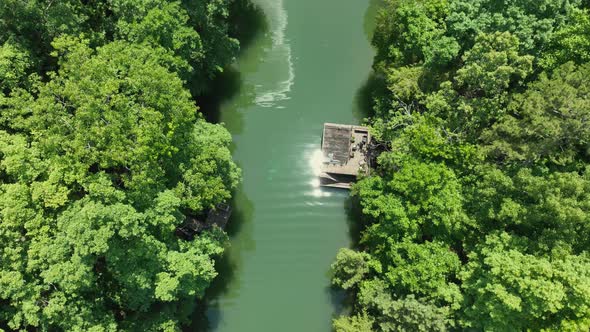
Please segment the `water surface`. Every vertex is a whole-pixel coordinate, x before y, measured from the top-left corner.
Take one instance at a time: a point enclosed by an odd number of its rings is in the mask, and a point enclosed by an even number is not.
[[[240,82],[239,92],[221,106],[220,121],[225,123],[234,137],[234,158],[243,170],[243,184],[236,194],[234,215],[230,229],[231,245],[224,260],[220,264],[220,279],[216,283],[217,292],[209,301],[206,315],[210,331],[237,332],[257,331],[300,332],[329,331],[332,318],[339,309],[340,296],[329,289],[329,267],[339,248],[351,245],[346,211],[347,191],[321,189],[317,185],[317,163],[323,122],[354,123],[362,121],[357,96],[369,75],[373,54],[366,31],[375,12],[369,0],[254,0],[266,18],[266,28],[243,52],[235,66]]]

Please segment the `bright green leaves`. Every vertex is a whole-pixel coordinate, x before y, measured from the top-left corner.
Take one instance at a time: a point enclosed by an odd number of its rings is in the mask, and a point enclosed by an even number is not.
[[[372,327],[374,323],[373,319],[366,314],[362,314],[349,317],[347,316],[343,316],[338,318],[333,321],[333,327],[336,332],[371,332],[373,331]]]
[[[239,170],[233,162],[228,148],[232,138],[222,126],[204,123],[190,92],[201,93],[216,73],[232,61],[238,49],[238,42],[228,36],[228,0],[185,1],[143,0],[84,1],[7,0],[0,5],[0,244],[0,325],[16,330],[116,331],[121,330],[176,330],[189,314],[195,297],[201,297],[216,274],[213,258],[222,253],[226,235],[218,228],[205,233],[189,243],[174,236],[175,227],[229,199],[240,178]]]
[[[553,34],[549,49],[540,60],[541,66],[545,68],[554,68],[569,61],[574,61],[579,64],[590,62],[590,16],[589,9],[583,9],[573,8],[568,14],[568,19],[566,24],[560,29]]]
[[[471,50],[467,51],[463,57],[464,62],[464,66],[457,71],[456,79],[458,86],[468,89],[470,94],[492,96],[505,90],[514,82],[520,82],[531,73],[533,56],[522,56],[518,54],[519,44],[519,40],[514,36],[508,33],[481,34],[475,39],[475,44]]]
[[[191,143],[186,148],[187,157],[191,163],[179,165],[182,172],[182,180],[175,189],[185,205],[195,211],[214,207],[218,202],[230,199],[230,188],[235,188],[240,178],[240,173],[237,167],[233,162],[227,146],[231,143],[231,137],[227,131],[221,127],[207,123],[200,120],[192,133]]]
[[[65,36],[54,42],[61,70],[50,74],[48,83],[38,83],[34,95],[19,90],[2,100],[3,114],[0,135],[0,221],[0,241],[9,245],[0,252],[0,283],[7,289],[0,294],[0,311],[7,312],[0,319],[14,329],[111,330],[151,329],[161,325],[174,329],[187,314],[185,305],[203,294],[216,274],[213,258],[222,253],[226,238],[221,230],[215,230],[187,242],[176,237],[173,230],[190,216],[195,216],[229,199],[241,176],[228,149],[232,137],[223,127],[205,122],[199,115],[190,94],[176,74],[169,54],[145,45],[114,42],[93,50],[86,41]],[[166,307],[167,316],[152,320],[145,319],[157,314],[158,307]]]
[[[84,45],[65,46],[59,51],[68,53],[62,61],[62,69],[52,82],[42,87],[32,115],[41,150],[51,157],[53,151],[65,154],[56,158],[54,163],[67,161],[68,165],[64,165],[65,178],[85,182],[80,178],[88,169],[95,168],[103,171],[127,190],[127,196],[135,202],[147,202],[155,193],[163,188],[165,177],[176,173],[175,166],[178,162],[179,150],[190,137],[196,110],[188,92],[183,89],[181,81],[160,64],[160,59],[150,48],[134,46],[123,43],[114,43],[104,47],[95,55]]]
[[[353,316],[334,321],[335,328],[345,331],[353,327],[379,331],[431,331],[453,329],[496,331],[531,330],[587,330],[590,325],[589,286],[590,211],[589,154],[590,67],[588,63],[588,1],[545,0],[539,1],[452,0],[448,1],[390,0],[381,11],[373,43],[378,48],[374,66],[382,85],[374,88],[375,110],[371,123],[373,136],[384,148],[371,175],[358,181],[351,192],[357,198],[364,218],[359,251],[341,251],[334,266],[334,284],[355,293]]]
[[[180,74],[186,76],[188,72],[192,70],[191,64],[202,61],[205,55],[200,37],[196,30],[189,25],[189,15],[179,2],[139,1],[120,1],[113,1],[114,12],[120,17],[117,26],[118,33],[122,39],[135,43],[146,43],[155,47],[161,47],[176,54],[179,62],[177,66]]]
[[[349,249],[343,248],[339,252],[334,263],[332,265],[333,276],[332,279],[333,284],[347,290],[359,284],[369,274],[372,262],[371,261],[371,256],[366,253],[357,252]]]
[[[396,298],[391,295],[392,291],[388,289],[386,283],[378,279],[373,279],[363,283],[358,295],[358,306],[362,308],[362,312],[366,312],[370,314],[367,320],[373,321],[374,330],[379,331],[408,331],[446,331],[451,322],[448,321],[449,312],[447,308],[440,308],[429,302],[424,300],[417,299],[412,295],[405,297]]]
[[[558,248],[579,253],[587,249],[590,244],[588,240],[590,232],[588,216],[590,211],[590,184],[587,171],[582,176],[575,172],[567,173],[556,172],[548,175],[534,175],[530,169],[524,168],[511,177],[497,169],[483,168],[478,170],[479,176],[470,196],[471,204],[469,208],[478,221],[478,226],[483,233],[495,230],[510,229],[535,241],[531,246],[545,252]]]
[[[406,237],[418,239],[422,237],[450,239],[453,233],[460,232],[466,218],[462,211],[462,199],[461,188],[454,173],[443,164],[433,163],[424,163],[413,160],[402,160],[398,162],[386,161],[390,166],[384,170],[387,178],[372,177],[361,181],[355,186],[354,194],[359,196],[364,213],[373,217],[378,223],[373,226],[369,234],[383,232],[398,239]],[[382,160],[390,156],[386,155],[381,156]]]
[[[461,296],[458,286],[449,282],[460,269],[460,262],[458,256],[449,249],[449,247],[439,242],[426,242],[422,244],[414,243],[406,239],[400,242],[390,242],[388,246],[378,249],[377,255],[381,261],[384,268],[383,274],[396,294],[418,294],[427,298],[441,302],[454,303],[456,309]]]
[[[482,129],[488,126],[502,116],[508,102],[508,91],[511,87],[520,86],[532,71],[533,56],[519,54],[519,39],[507,32],[499,33],[481,34],[476,38],[474,46],[462,56],[463,66],[456,71],[453,81],[443,82],[438,91],[426,97],[426,107],[434,114],[444,120],[447,126],[467,135],[479,135]]]
[[[423,50],[425,57],[425,64],[428,68],[435,69],[440,68],[444,68],[452,63],[453,60],[455,60],[459,53],[460,49],[460,45],[453,37],[444,36],[435,39],[426,46],[424,46]]]
[[[511,331],[515,329],[550,329],[561,330],[567,324],[570,328],[587,329],[590,317],[590,260],[584,256],[539,257],[521,252],[519,247],[515,247],[508,233],[489,236],[484,243],[470,256],[470,260],[461,276],[466,294],[467,305],[463,320],[464,326],[478,329],[500,331]]]
[[[202,297],[211,280],[217,275],[213,262],[208,255],[209,253],[203,254],[196,245],[184,252],[170,251],[164,260],[167,267],[166,272],[162,272],[158,274],[156,280],[155,297],[163,301],[173,301],[181,298]],[[222,252],[221,247],[219,247],[214,254],[218,254]]]
[[[0,48],[0,90],[10,90],[19,86],[26,79],[27,73],[32,65],[28,52],[8,40]]]
[[[459,40],[464,47],[472,43],[474,37],[481,33],[509,32],[517,37],[522,42],[521,49],[533,53],[538,53],[551,37],[554,27],[563,23],[567,13],[574,3],[579,5],[579,1],[554,0],[535,1],[527,0],[518,0],[507,3],[491,0],[451,0],[450,5],[450,13],[447,20],[448,30]]]
[[[441,37],[444,32],[442,25],[448,6],[448,2],[439,0],[430,0],[421,2],[403,1],[387,1],[387,10],[381,12],[375,33],[373,43],[377,46],[378,52],[376,59],[376,64],[383,62],[398,65],[405,65],[424,60],[424,53],[428,54],[429,61],[448,61],[449,57],[445,54],[452,54],[456,48],[451,40],[445,39],[441,40],[447,48],[440,51],[427,47],[431,42]]]
[[[56,70],[49,56],[53,40],[64,35],[88,38],[93,46],[101,46],[116,40],[149,45],[160,53],[167,53],[173,61],[174,71],[186,79],[190,79],[197,93],[205,90],[210,79],[233,60],[239,48],[239,43],[228,35],[228,21],[230,0],[205,0],[189,2],[165,0],[140,1],[134,0],[92,1],[88,3],[72,0],[61,1],[37,0],[32,1],[8,0],[0,5],[0,44],[5,46],[0,54],[0,79],[7,59],[11,60],[10,67],[16,70],[7,77],[10,84],[19,79],[20,71],[31,66],[44,74],[49,70]],[[30,55],[30,59],[22,59],[13,53],[15,49]],[[10,49],[6,48],[7,41],[14,46]]]

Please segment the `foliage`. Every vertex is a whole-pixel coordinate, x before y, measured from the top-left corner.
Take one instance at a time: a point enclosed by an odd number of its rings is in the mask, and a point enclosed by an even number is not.
[[[30,54],[34,70],[43,73],[56,69],[54,60],[48,56],[52,50],[51,43],[61,35],[82,36],[90,41],[91,47],[100,46],[116,40],[122,40],[134,43],[146,43],[155,48],[161,48],[177,56],[175,70],[183,79],[190,80],[193,91],[200,93],[207,89],[207,83],[218,73],[233,60],[238,50],[238,41],[228,35],[230,0],[205,0],[191,1],[169,0],[114,0],[110,1],[96,0],[82,2],[75,0],[56,1],[48,0],[7,0],[0,5],[0,43],[10,41]]]
[[[532,1],[464,0],[387,0],[380,14],[373,42],[377,50],[373,66],[384,87],[375,88],[374,115],[369,121],[374,138],[386,147],[371,175],[360,180],[351,191],[362,212],[363,228],[358,252],[348,250],[333,263],[334,285],[347,289],[355,303],[351,317],[334,321],[345,325],[361,320],[376,331],[461,330],[511,331],[516,330],[587,330],[589,325],[590,307],[588,303],[590,231],[590,204],[588,111],[590,107],[588,41],[588,2],[559,0]]]
[[[335,261],[332,265],[332,269],[334,274],[332,278],[334,284],[345,289],[350,289],[364,279],[364,278],[370,271],[371,258],[369,254],[354,251],[343,247],[338,254]]]
[[[373,331],[372,329],[373,321],[366,313],[364,314],[356,315],[351,317],[345,316],[340,317],[334,320],[333,324],[335,332],[369,332]]]
[[[551,49],[544,53],[540,61],[541,66],[548,68],[554,68],[569,61],[574,61],[578,64],[590,62],[590,14],[587,9],[573,8],[568,14],[568,22],[555,32],[551,39],[549,46]]]
[[[590,92],[590,63],[579,67],[570,62],[556,69],[550,76],[543,73],[536,82],[531,83],[525,93],[515,95],[504,116],[482,135],[489,157],[509,162],[528,164],[544,163],[553,165],[564,166],[574,164],[587,157],[590,150],[590,135],[588,123],[588,118],[590,114],[590,101],[587,96]]]
[[[550,252],[552,248],[566,248],[573,253],[581,253],[588,248],[589,217],[590,207],[589,203],[590,187],[587,170],[582,176],[575,172],[554,172],[546,175],[534,174],[531,169],[521,168],[515,175],[510,176],[496,168],[483,167],[477,171],[478,175],[477,183],[472,188],[469,208],[478,221],[478,233],[486,233],[503,229],[508,229],[517,234],[525,236],[534,241],[530,246],[535,247],[545,252]]]
[[[19,48],[19,46],[7,40],[0,49],[0,89],[4,91],[9,91],[23,84],[26,78],[26,75],[31,65],[30,57],[26,50]]]
[[[461,276],[466,296],[465,310],[462,315],[464,319],[464,326],[481,330],[508,331],[529,329],[538,330],[584,330],[590,327],[590,261],[586,255],[577,256],[568,254],[551,257],[532,255],[521,252],[519,246],[523,241],[514,240],[506,233],[489,235],[484,242],[470,255],[470,259]]]
[[[10,330],[129,331],[157,330],[176,331],[186,322],[198,298],[202,297],[215,275],[214,258],[223,252],[226,234],[215,227],[188,241],[174,235],[177,227],[229,199],[240,178],[240,171],[232,160],[229,148],[231,136],[222,126],[205,122],[186,85],[189,78],[194,92],[205,90],[211,77],[231,61],[237,50],[237,42],[227,35],[228,2],[219,0],[183,2],[175,1],[81,1],[10,0],[0,3],[0,170],[0,295],[0,325]]]
[[[448,315],[448,309],[444,308],[440,308],[423,300],[418,300],[412,295],[405,297],[395,298],[390,295],[391,291],[386,286],[385,282],[378,279],[374,279],[364,282],[359,292],[359,306],[368,312],[374,317],[376,330],[389,332],[406,331],[446,331],[449,326],[447,319]]]

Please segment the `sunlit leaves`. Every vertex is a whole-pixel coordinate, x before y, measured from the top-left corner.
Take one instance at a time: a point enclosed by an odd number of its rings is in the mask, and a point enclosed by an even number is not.
[[[208,124],[197,115],[197,109],[183,83],[174,73],[167,55],[147,46],[115,42],[94,50],[86,42],[65,36],[54,43],[61,67],[60,71],[51,74],[49,83],[38,84],[35,95],[17,94],[5,98],[3,104],[8,113],[20,116],[2,118],[8,131],[0,131],[0,170],[3,182],[0,188],[0,240],[10,245],[0,252],[0,281],[5,290],[0,295],[0,307],[8,316],[0,316],[12,329],[29,328],[75,330],[113,330],[123,327],[131,330],[140,325],[150,329],[144,318],[153,315],[158,306],[170,305],[167,319],[150,322],[176,328],[186,313],[175,303],[201,296],[217,273],[214,268],[213,257],[222,253],[225,237],[219,229],[188,242],[175,237],[174,229],[190,215],[196,215],[228,199],[239,180],[239,172],[229,153],[230,135],[219,125]]]
[[[562,323],[578,329],[587,329],[590,315],[590,260],[584,256],[539,257],[521,252],[521,248],[510,242],[510,236],[505,233],[489,236],[484,243],[470,256],[470,260],[461,276],[466,295],[467,304],[463,324],[467,327],[487,330],[506,331],[529,328],[561,330]]]
[[[590,107],[588,54],[588,3],[579,0],[511,1],[480,0],[420,1],[390,0],[380,14],[373,44],[378,48],[374,66],[383,86],[375,90],[375,114],[370,121],[374,135],[385,147],[371,176],[361,179],[352,189],[360,205],[363,223],[359,252],[346,252],[347,261],[340,254],[333,268],[341,273],[348,266],[350,272],[335,276],[335,285],[353,290],[354,296],[354,315],[334,321],[342,329],[361,322],[378,331],[404,331],[458,329],[493,331],[533,330],[580,331],[590,327],[589,284],[590,212],[588,111]]]

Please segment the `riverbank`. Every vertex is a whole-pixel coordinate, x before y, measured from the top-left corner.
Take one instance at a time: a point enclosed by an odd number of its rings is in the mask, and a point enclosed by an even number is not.
[[[350,245],[349,225],[347,221],[348,191],[320,189],[317,182],[318,155],[323,122],[360,123],[362,116],[356,96],[367,79],[373,55],[365,30],[367,13],[374,12],[367,3],[356,1],[255,1],[266,17],[266,29],[255,37],[250,45],[244,49],[231,73],[238,85],[229,85],[228,90],[236,88],[235,94],[221,105],[218,121],[223,122],[234,137],[233,157],[243,170],[244,181],[234,198],[234,215],[227,230],[232,242],[225,257],[217,263],[219,275],[208,296],[208,308],[201,318],[195,317],[194,331],[330,331],[331,318],[341,309],[341,296],[330,289],[329,267],[338,249]]]

